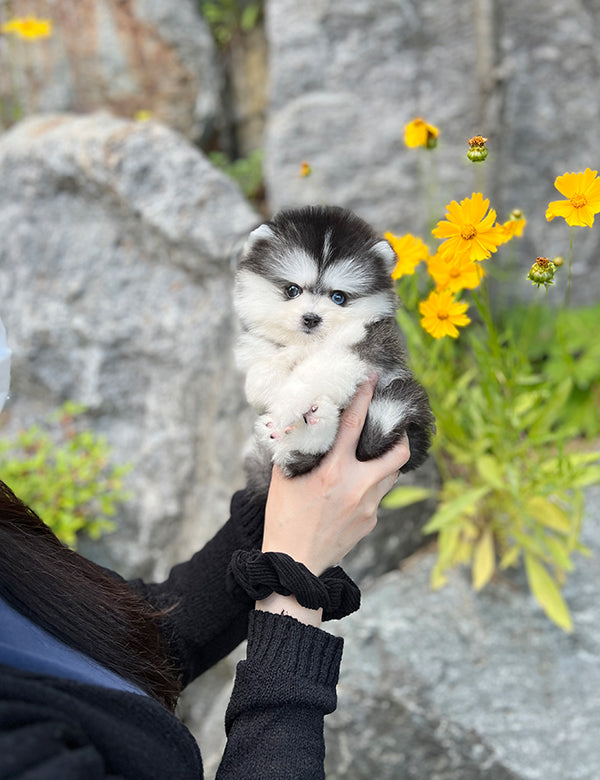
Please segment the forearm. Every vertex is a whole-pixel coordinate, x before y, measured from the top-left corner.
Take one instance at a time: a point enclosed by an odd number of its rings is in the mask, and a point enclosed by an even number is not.
[[[336,690],[343,643],[341,639],[311,626],[303,625],[291,617],[256,611],[250,614],[247,659],[238,665],[235,684],[226,716],[227,745],[216,780],[265,780],[314,780],[324,777],[324,748],[323,716],[336,708]]]
[[[306,625],[310,625],[317,628],[321,626],[323,611],[322,609],[314,610],[301,606],[293,595],[285,596],[274,592],[267,598],[256,602],[256,610],[291,617]]]
[[[184,685],[232,651],[246,636],[250,605],[231,596],[225,589],[225,575],[233,552],[238,549],[261,548],[265,508],[250,502],[244,492],[237,492],[232,499],[230,519],[205,546],[188,561],[174,566],[165,582],[149,584],[138,581],[132,583],[156,608],[168,611],[163,621],[163,631],[174,661],[181,671]]]

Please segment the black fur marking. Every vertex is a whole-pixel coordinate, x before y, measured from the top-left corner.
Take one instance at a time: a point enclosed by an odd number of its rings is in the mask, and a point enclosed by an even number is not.
[[[341,208],[308,206],[303,208],[279,212],[268,224],[275,237],[257,239],[241,263],[239,268],[246,268],[268,278],[276,284],[281,283],[280,266],[274,265],[278,270],[273,274],[273,257],[280,258],[289,248],[301,248],[315,260],[316,269],[321,272],[343,259],[362,258],[359,262],[363,270],[368,257],[369,289],[371,293],[390,290],[390,278],[383,259],[372,249],[381,239],[367,223],[353,213]]]
[[[380,398],[389,401],[398,400],[398,420],[385,436],[380,424],[369,412],[357,448],[357,459],[363,461],[379,457],[390,449],[407,433],[410,449],[410,458],[400,471],[404,473],[420,466],[426,458],[435,429],[435,422],[425,389],[410,375],[405,379],[396,379],[384,388],[378,384],[373,398]]]
[[[327,453],[317,454],[309,454],[298,451],[294,451],[290,453],[292,459],[290,463],[285,469],[286,475],[290,477],[298,476],[306,473],[310,471],[318,465],[325,455]]]
[[[406,365],[406,357],[403,345],[403,337],[395,319],[389,317],[370,324],[367,328],[365,338],[354,347],[361,359],[368,363],[376,362],[378,372],[391,372],[409,377],[413,375]]]

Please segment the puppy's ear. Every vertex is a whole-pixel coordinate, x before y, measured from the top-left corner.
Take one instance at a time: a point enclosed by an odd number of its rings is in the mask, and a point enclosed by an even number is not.
[[[372,251],[376,253],[384,262],[390,273],[394,270],[397,262],[397,257],[395,252],[390,243],[386,239],[382,239],[373,246]]]
[[[243,248],[242,256],[246,257],[250,250],[261,240],[271,240],[275,235],[270,226],[266,222],[252,231],[248,237]]]

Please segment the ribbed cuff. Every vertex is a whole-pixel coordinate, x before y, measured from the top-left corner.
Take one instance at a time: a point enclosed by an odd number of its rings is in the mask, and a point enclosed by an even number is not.
[[[325,686],[335,686],[338,680],[343,648],[343,639],[315,627],[304,624],[292,617],[256,610],[249,614],[247,663],[265,669],[276,667],[293,675],[297,675]]]
[[[230,517],[235,520],[236,528],[240,541],[240,548],[245,549],[261,548],[264,530],[265,502],[251,497],[250,493],[246,490],[240,490],[233,494],[230,507]]]

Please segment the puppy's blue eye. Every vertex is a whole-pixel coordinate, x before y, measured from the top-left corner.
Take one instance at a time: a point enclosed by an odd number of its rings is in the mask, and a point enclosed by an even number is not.
[[[334,291],[331,295],[331,299],[335,304],[339,305],[343,305],[346,301],[346,296],[344,292],[338,291]]]
[[[292,299],[297,297],[302,294],[302,289],[298,285],[292,284],[285,287],[285,293],[288,298]]]

